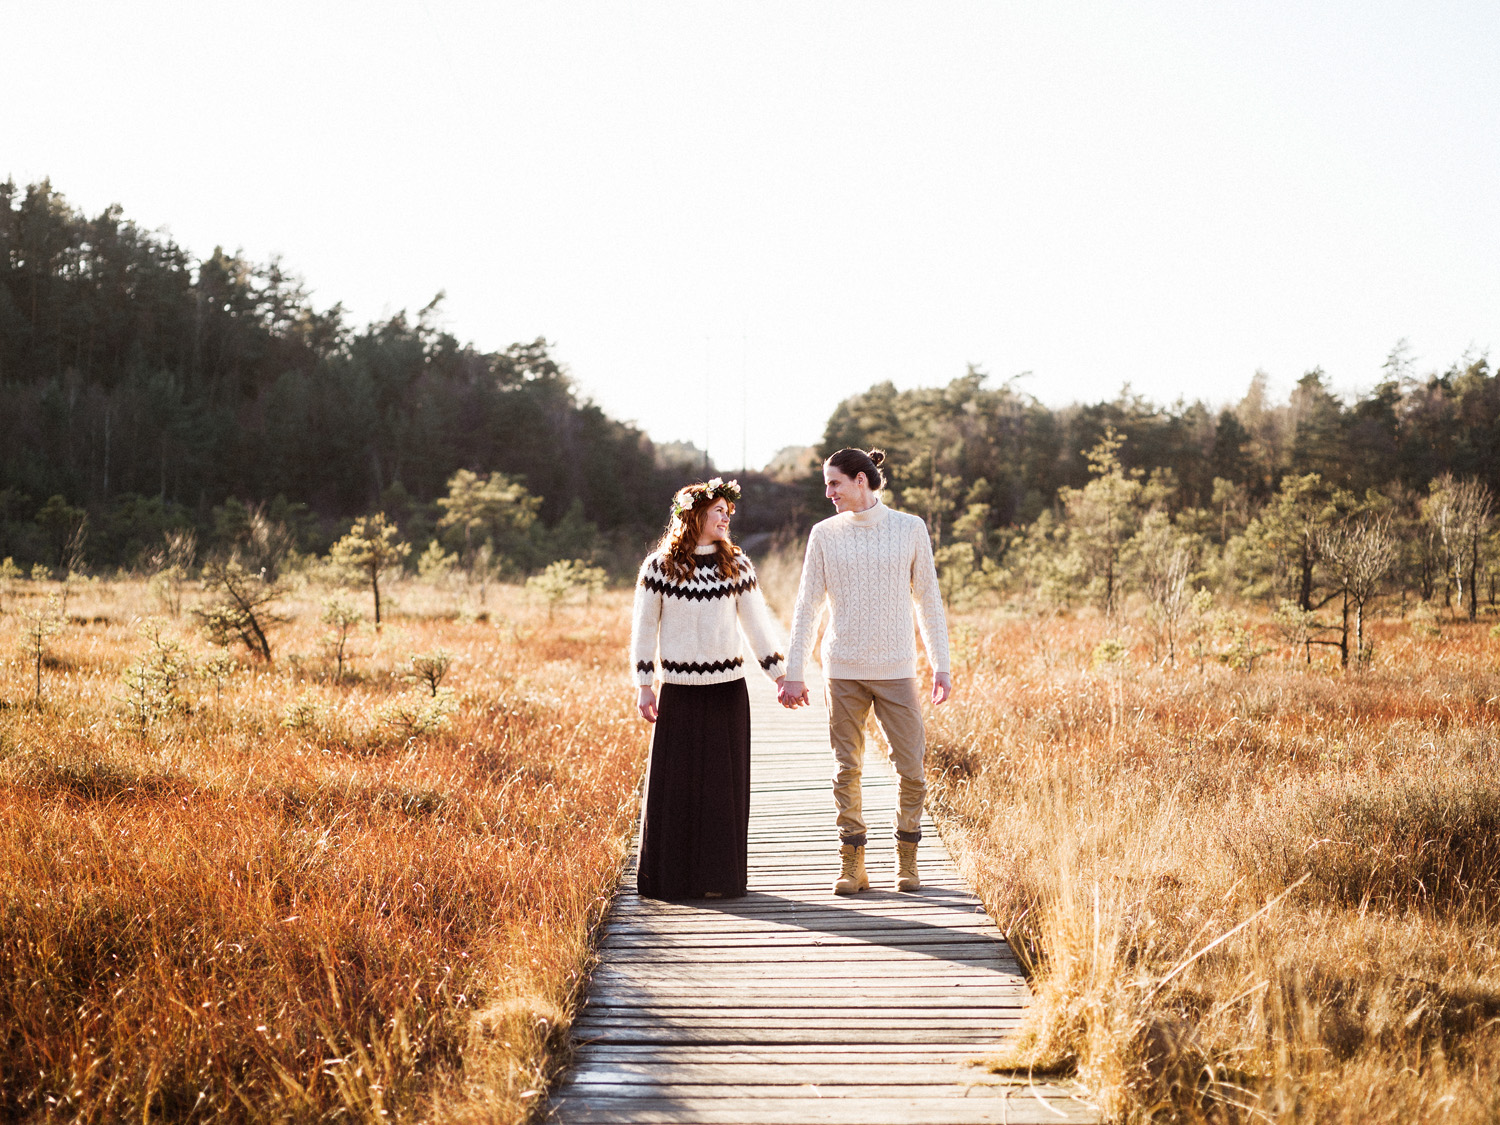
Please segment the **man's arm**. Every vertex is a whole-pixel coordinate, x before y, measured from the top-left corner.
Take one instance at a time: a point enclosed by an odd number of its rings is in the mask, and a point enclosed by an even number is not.
[[[815,526],[809,536],[793,615],[791,635],[788,645],[786,676],[778,691],[778,699],[784,706],[793,707],[809,703],[809,698],[804,679],[808,652],[827,593],[821,538]]]
[[[912,568],[912,589],[920,634],[934,672],[932,699],[934,704],[945,703],[952,693],[948,630],[928,532],[924,523],[918,521]]]

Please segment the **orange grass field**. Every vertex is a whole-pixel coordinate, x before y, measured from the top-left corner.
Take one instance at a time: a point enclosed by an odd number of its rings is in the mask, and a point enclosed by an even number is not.
[[[955,619],[957,698],[935,713],[929,735],[930,799],[951,845],[1003,928],[1034,966],[1035,1005],[1022,1040],[996,1066],[1077,1072],[1114,1118],[1141,1121],[1494,1122],[1500,1119],[1500,643],[1487,624],[1443,624],[1440,636],[1425,636],[1396,619],[1377,623],[1374,666],[1361,674],[1272,653],[1246,674],[1218,664],[1151,667],[1148,643],[1130,647],[1133,662],[1092,668],[1091,655],[1106,637],[1130,643],[1129,629],[1090,615],[1041,621],[997,614]]]
[[[23,617],[59,585],[16,582],[1,608],[0,776],[0,1119],[524,1121],[565,1054],[566,1028],[589,966],[589,941],[629,842],[647,739],[625,677],[628,591],[549,612],[513,587],[493,587],[483,607],[472,592],[398,583],[388,624],[354,634],[352,673],[336,680],[314,584],[285,603],[293,622],[273,633],[277,662],[190,675],[142,732],[126,672],[154,649],[212,657],[189,618],[160,618],[160,645],[138,626],[159,608],[142,582],[81,583],[44,669],[41,711],[19,644]],[[1038,619],[995,612],[954,616],[956,699],[931,715],[930,800],[951,846],[1032,970],[1037,1002],[1025,1034],[995,1066],[1077,1073],[1119,1120],[1400,1122],[1500,1120],[1500,645],[1484,623],[1416,632],[1398,620],[1377,622],[1375,666],[1359,674],[1270,654],[1246,674],[1215,663],[1153,668],[1127,628],[1091,615]],[[447,727],[420,734],[431,691],[402,677],[411,655],[452,652]],[[794,564],[761,566],[778,606],[795,582]],[[1093,668],[1091,656],[1106,637],[1124,641],[1132,659]]]
[[[155,647],[136,620],[158,609],[143,582],[79,583],[43,673],[43,707],[32,708],[33,672],[17,654],[22,617],[60,584],[14,583],[0,623],[0,1037],[0,1120],[522,1121],[541,1098],[588,964],[590,938],[626,853],[647,741],[627,680],[628,601],[613,593],[597,611],[563,606],[552,622],[515,587],[491,587],[486,614],[460,594],[398,583],[395,613],[378,634],[367,627],[352,636],[352,673],[335,682],[315,586],[283,603],[293,621],[271,634],[277,660],[267,668],[237,656],[233,669],[188,677],[143,732],[127,706],[126,669]],[[452,716],[440,732],[412,735],[409,715],[431,707],[433,693],[400,677],[411,654],[449,650]],[[214,654],[187,617],[164,620],[163,637],[200,661]]]

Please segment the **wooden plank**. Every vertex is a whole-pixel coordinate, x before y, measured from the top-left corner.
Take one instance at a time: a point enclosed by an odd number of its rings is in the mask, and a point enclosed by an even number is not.
[[[565,1097],[557,1109],[562,1120],[588,1125],[622,1122],[655,1125],[868,1125],[1049,1125],[1100,1120],[1096,1108],[1072,1099],[1043,1098],[1030,1092],[1013,1091],[1007,1097],[974,1099],[945,1097],[861,1098],[749,1098],[657,1099],[642,1097]]]
[[[703,1027],[676,1028],[663,1025],[597,1027],[580,1022],[573,1030],[581,1042],[786,1045],[806,1042],[810,1037],[821,1043],[847,1045],[863,1043],[883,1045],[890,1049],[909,1043],[965,1044],[972,1050],[998,1048],[1006,1033],[1018,1029],[1022,1021],[1019,1014],[1015,1020],[971,1031],[955,1028],[922,1029],[905,1026],[897,1028],[861,1028],[841,1031],[837,1028],[757,1027],[738,1025],[723,1028]]]
[[[868,996],[871,1003],[883,1003],[906,996],[922,997],[924,1002],[942,1004],[951,999],[1000,995],[1028,995],[1023,980],[1001,976],[989,979],[973,977],[958,985],[952,985],[940,974],[930,974],[917,979],[895,971],[876,977],[840,977],[831,981],[791,976],[765,977],[752,982],[715,975],[720,970],[701,970],[684,983],[658,967],[649,967],[649,974],[634,977],[612,976],[590,988],[590,998],[598,997],[602,1002],[619,1004],[641,999],[655,1002],[657,997],[676,996],[689,1003],[723,995],[741,1001],[763,996],[772,1002],[788,992],[806,996],[809,1002],[839,1002],[841,994],[846,997]]]
[[[947,1009],[934,1006],[862,1008],[851,1005],[845,1009],[834,1009],[824,1006],[800,1008],[768,1004],[760,1007],[746,1006],[739,1003],[698,1007],[632,1006],[599,1005],[591,1001],[579,1017],[594,1020],[615,1019],[623,1021],[637,1021],[659,1019],[674,1022],[712,1017],[716,1019],[749,1018],[801,1021],[812,1019],[827,1019],[847,1022],[853,1014],[866,1012],[882,1020],[906,1020],[918,1023],[940,1020],[982,1020],[991,1017],[1012,1019],[1024,1004],[1025,996],[1017,995],[1010,1004],[998,1004],[991,1001],[986,1005]]]
[[[897,964],[877,961],[816,963],[808,962],[788,962],[764,964],[714,961],[682,962],[680,970],[667,962],[612,962],[594,971],[592,981],[675,980],[693,984],[759,987],[782,982],[815,986],[858,988],[863,982],[873,986],[887,986],[907,980],[925,987],[972,984],[1019,984],[1025,981],[1012,962],[955,964],[941,961],[910,961]]]
[[[736,1010],[766,1010],[793,1014],[813,1012],[828,1014],[859,1012],[883,1015],[923,1005],[926,1011],[972,1012],[993,1009],[1023,1009],[1031,1003],[1027,991],[1018,989],[1003,993],[989,993],[976,997],[939,995],[929,992],[913,995],[873,998],[862,1005],[854,1000],[811,998],[797,998],[788,991],[772,996],[760,996],[750,993],[737,993],[726,996]],[[730,1010],[726,1008],[705,1009],[685,993],[674,995],[647,994],[633,1003],[627,998],[591,999],[579,1014],[641,1013],[648,1010],[661,1010],[663,1019],[675,1011]]]
[[[843,918],[851,921],[867,918],[893,917],[917,921],[925,919],[935,925],[946,919],[988,919],[980,903],[974,900],[943,899],[910,894],[901,896],[866,893],[842,899],[829,893],[826,898],[805,898],[799,901],[737,903],[732,900],[693,905],[674,903],[612,913],[606,923],[611,926],[643,926],[665,921],[690,919],[710,922],[757,921],[772,920],[802,928],[837,925],[840,920],[839,911],[844,910]]]
[[[677,957],[689,950],[714,950],[728,948],[800,949],[806,947],[846,947],[852,949],[872,947],[914,948],[964,946],[990,953],[997,940],[977,926],[967,931],[948,927],[924,929],[887,927],[851,933],[835,933],[823,931],[777,932],[757,931],[676,933],[664,932],[623,932],[610,935],[606,948],[612,952],[641,948],[666,951]],[[972,941],[961,941],[967,935]]]
[[[832,903],[809,903],[803,906],[770,907],[763,904],[737,909],[656,909],[613,914],[606,923],[604,934],[673,927],[716,928],[757,927],[812,930],[839,932],[845,928],[888,923],[923,925],[928,927],[994,925],[977,904],[936,902],[919,900],[897,903],[871,899],[847,905],[841,912],[836,900]]]
[[[780,951],[761,946],[745,947],[726,947],[715,950],[714,960],[722,963],[783,965],[793,961],[811,964],[885,962],[943,962],[981,965],[997,961],[1001,955],[989,948],[976,944],[951,943],[902,949],[888,946],[856,945],[834,947],[801,946]],[[658,951],[623,948],[610,951],[610,959],[615,964],[659,963],[663,957]]]
[[[720,1079],[702,1083],[610,1082],[578,1083],[567,1093],[580,1098],[658,1098],[687,1101],[703,1098],[806,1098],[811,1097],[862,1098],[1012,1098],[1025,1083],[956,1082],[946,1077],[938,1082],[852,1084],[807,1082],[797,1083],[751,1083]],[[1069,1097],[1062,1087],[1039,1085],[1031,1089],[1044,1097],[1062,1098]]]
[[[662,1026],[671,1028],[788,1027],[850,1031],[866,1029],[897,1030],[903,1027],[931,1029],[946,1026],[982,1031],[987,1027],[1014,1022],[1024,1010],[1024,1005],[1017,1004],[1006,1007],[953,1010],[941,1009],[879,1011],[863,1014],[850,1010],[835,1012],[812,1009],[787,1009],[704,1008],[696,1010],[587,1009],[572,1024],[580,1036],[595,1028],[632,1028]]]
[[[675,987],[681,994],[702,996],[709,991],[756,993],[768,990],[786,990],[834,987],[854,995],[867,990],[872,997],[897,994],[903,989],[939,996],[945,988],[982,988],[1025,985],[1019,974],[979,973],[962,975],[956,982],[949,971],[931,970],[918,975],[905,965],[885,965],[880,972],[864,971],[856,974],[837,966],[812,976],[787,972],[776,973],[761,965],[762,972],[753,977],[730,972],[745,965],[710,967],[695,965],[688,976],[679,976],[664,966],[641,964],[636,973],[626,973],[618,968],[596,972],[593,985],[599,995],[654,991]]]
[[[633,924],[649,924],[655,921],[683,918],[708,920],[773,919],[799,924],[805,920],[812,925],[836,923],[840,909],[850,919],[892,917],[912,918],[985,917],[982,904],[975,900],[940,899],[932,897],[865,894],[843,898],[829,894],[826,898],[806,898],[794,901],[770,902],[764,900],[702,904],[662,903],[620,910],[609,915],[609,925],[627,921]]]
[[[895,1073],[903,1066],[949,1064],[971,1069],[985,1066],[986,1053],[969,1045],[947,1044],[905,1044],[897,1048],[873,1044],[800,1044],[791,1046],[767,1045],[680,1044],[669,1047],[601,1043],[579,1045],[574,1053],[579,1066],[612,1063],[641,1064],[653,1067],[699,1064],[762,1064],[782,1066],[797,1064],[842,1065],[878,1064]]]
[[[722,1078],[703,1083],[603,1082],[579,1084],[569,1093],[574,1096],[591,1098],[628,1097],[690,1101],[710,1096],[717,1099],[784,1099],[816,1097],[903,1099],[935,1098],[974,1099],[1015,1097],[1018,1088],[1027,1088],[1043,1096],[1066,1097],[1065,1089],[1042,1084],[1026,1087],[1024,1082],[991,1083],[979,1082],[965,1084],[953,1081],[950,1074],[932,1082],[854,1084],[806,1082],[790,1084],[781,1082],[755,1083]]]
[[[601,940],[644,934],[678,935],[695,934],[766,934],[855,935],[869,931],[892,930],[900,932],[941,932],[982,933],[998,944],[1004,939],[991,921],[979,912],[953,911],[905,911],[880,914],[866,914],[852,911],[842,919],[787,911],[779,914],[733,916],[715,913],[612,920],[602,932]]]
[[[997,941],[1002,940],[998,930],[986,916],[978,912],[909,910],[882,914],[866,914],[852,911],[840,917],[833,911],[805,914],[788,910],[779,915],[757,916],[728,916],[716,913],[685,914],[652,918],[615,919],[603,929],[603,939],[640,934],[700,934],[765,933],[855,934],[876,930],[950,930],[985,933]]]
[[[960,980],[993,980],[998,977],[1019,978],[1020,974],[1013,957],[991,954],[983,959],[958,961],[926,956],[880,958],[847,956],[847,947],[831,950],[846,955],[820,961],[810,958],[776,958],[758,961],[735,959],[717,955],[711,960],[615,956],[615,951],[606,951],[610,962],[595,974],[621,973],[634,975],[671,974],[679,966],[684,979],[696,976],[741,979],[748,983],[758,978],[794,978],[813,982],[824,979],[857,980],[906,972],[919,976]]]
[[[911,1062],[908,1056],[897,1056],[886,1062],[854,1061],[814,1063],[796,1062],[598,1062],[576,1066],[568,1078],[571,1086],[602,1085],[684,1086],[722,1083],[761,1086],[868,1086],[953,1085],[960,1096],[968,1086],[979,1085],[1010,1088],[1031,1084],[1024,1075],[994,1074],[974,1066],[944,1062]],[[890,1065],[897,1060],[904,1065]]]
[[[782,948],[794,945],[970,945],[991,950],[1003,957],[1012,954],[1007,942],[987,923],[979,919],[938,926],[909,917],[852,922],[844,929],[798,926],[772,921],[738,924],[673,923],[651,926],[634,926],[610,931],[600,943],[600,949],[612,952],[642,945],[664,950],[664,956],[678,956],[672,951],[678,948],[735,945],[743,946],[764,945]]]
[[[917,942],[909,946],[862,943],[803,944],[779,946],[774,944],[653,947],[635,944],[603,950],[609,958],[610,970],[648,972],[654,969],[670,970],[670,958],[683,966],[684,973],[729,976],[742,973],[746,981],[768,977],[793,977],[816,983],[825,971],[843,979],[856,981],[865,976],[887,976],[908,971],[928,978],[952,973],[955,980],[968,979],[970,974],[998,974],[1014,977],[1020,975],[1012,959],[981,946],[927,945]],[[712,956],[712,965],[700,960]]]
[[[660,940],[667,944],[701,939],[717,941],[726,940],[805,939],[815,941],[832,939],[877,940],[888,937],[915,936],[930,938],[952,935],[964,940],[981,939],[1004,951],[1008,949],[1003,938],[988,920],[979,915],[962,915],[934,923],[915,916],[853,917],[839,924],[797,924],[785,919],[675,919],[651,923],[613,926],[602,935],[601,945],[610,945],[648,940]]]

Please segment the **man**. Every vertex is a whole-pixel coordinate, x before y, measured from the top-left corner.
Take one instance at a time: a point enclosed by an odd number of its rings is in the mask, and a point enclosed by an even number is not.
[[[841,449],[824,464],[825,494],[838,513],[814,526],[809,537],[794,613],[786,676],[777,693],[782,705],[795,708],[809,702],[803,674],[808,651],[826,600],[830,619],[821,649],[829,713],[829,734],[836,765],[833,783],[842,868],[832,888],[836,894],[852,894],[870,887],[865,865],[866,825],[862,815],[861,786],[865,723],[872,707],[889,744],[899,783],[899,805],[895,826],[898,892],[921,887],[916,860],[925,792],[923,761],[925,746],[912,611],[934,672],[931,700],[940,705],[952,695],[947,631],[927,527],[920,517],[893,511],[881,502],[883,452]]]

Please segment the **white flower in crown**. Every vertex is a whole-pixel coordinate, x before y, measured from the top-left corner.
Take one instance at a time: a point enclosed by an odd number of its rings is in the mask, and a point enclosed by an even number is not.
[[[722,477],[715,477],[709,481],[698,485],[684,487],[674,496],[672,506],[673,515],[678,518],[690,511],[699,499],[712,499],[721,497],[733,502],[738,502],[741,496],[741,490],[737,480],[724,481]]]

